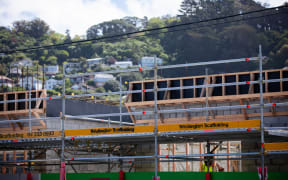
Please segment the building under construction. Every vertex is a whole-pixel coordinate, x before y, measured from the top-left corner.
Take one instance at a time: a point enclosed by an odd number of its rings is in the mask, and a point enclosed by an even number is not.
[[[268,173],[269,179],[283,179],[287,176],[288,168],[288,130],[288,69],[262,70],[262,64],[263,58],[260,49],[258,57],[211,61],[207,62],[161,66],[136,68],[115,70],[104,72],[109,73],[137,72],[150,71],[153,77],[149,80],[129,82],[129,88],[126,92],[121,89],[117,92],[97,93],[76,95],[66,94],[65,87],[65,79],[90,75],[91,73],[73,74],[65,75],[65,64],[62,88],[62,93],[58,96],[48,96],[45,89],[39,90],[17,91],[0,93],[0,117],[1,179],[24,179],[32,177],[36,179],[103,179],[108,180],[157,179],[230,179],[245,178],[250,179],[265,178]],[[158,78],[159,70],[192,67],[206,68],[211,65],[222,65],[228,63],[241,63],[244,67],[257,64],[258,70],[232,73],[210,74],[206,71],[205,75],[170,78]],[[106,105],[83,101],[100,96],[104,96],[115,94],[120,95],[119,106]],[[123,83],[120,76],[120,88]]]

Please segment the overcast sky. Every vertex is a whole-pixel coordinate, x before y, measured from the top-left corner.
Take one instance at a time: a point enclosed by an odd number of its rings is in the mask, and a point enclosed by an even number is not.
[[[0,0],[0,26],[12,26],[12,22],[19,20],[30,20],[36,17],[40,18],[49,24],[50,28],[55,31],[64,34],[67,28],[73,37],[76,34],[81,35],[85,35],[87,29],[91,26],[102,22],[121,18],[127,16],[136,16],[142,18],[146,15],[148,18],[161,16],[169,14],[172,15],[177,15],[182,0]],[[257,0],[263,3],[268,3],[272,7],[278,6],[283,4],[286,0]]]

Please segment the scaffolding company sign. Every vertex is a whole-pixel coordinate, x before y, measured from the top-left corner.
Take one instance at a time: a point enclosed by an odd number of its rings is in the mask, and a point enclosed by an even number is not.
[[[181,124],[175,125],[177,124],[165,125],[160,125],[158,129],[160,131],[158,132],[177,131],[198,130],[207,130],[220,129],[239,128],[244,128],[253,127],[257,128],[260,127],[260,120],[247,120],[243,121],[230,121],[214,122],[194,123]]]
[[[61,136],[61,131],[44,131],[42,132],[35,132],[19,133],[14,133],[0,134],[0,140],[15,139],[33,138],[42,138],[53,137],[57,137]]]

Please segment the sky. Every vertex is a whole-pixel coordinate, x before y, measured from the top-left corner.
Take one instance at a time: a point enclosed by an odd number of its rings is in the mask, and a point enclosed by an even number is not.
[[[177,14],[182,0],[0,0],[0,26],[11,27],[13,22],[19,20],[31,20],[37,17],[45,21],[50,27],[54,31],[64,34],[67,29],[69,29],[72,36],[79,35],[85,35],[88,28],[96,24],[114,19],[118,19],[127,16],[135,16],[141,18],[145,16],[149,18],[154,17],[160,17],[168,14],[173,16]],[[283,4],[286,0],[257,0],[262,3],[268,3],[272,7],[278,6]]]

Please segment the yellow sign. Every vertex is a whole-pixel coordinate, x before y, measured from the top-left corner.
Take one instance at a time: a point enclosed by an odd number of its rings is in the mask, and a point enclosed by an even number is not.
[[[65,130],[65,136],[73,136],[92,135],[97,135],[110,134],[114,134],[133,133],[138,133],[153,132],[154,128],[154,126],[140,126],[136,127],[132,126],[125,126],[127,127],[122,127],[104,128],[85,129],[77,129],[69,130]]]
[[[217,129],[238,128],[243,128],[260,127],[260,120],[246,120],[244,121],[225,121],[219,122],[197,123],[178,124],[164,125],[160,125],[158,126],[158,130],[160,133],[163,132],[177,131],[198,130],[206,130]],[[128,126],[124,127],[102,128],[86,129],[82,129],[66,130],[65,132],[65,136],[75,136],[92,135],[113,134],[134,133],[149,133],[154,132],[154,126]]]
[[[0,134],[0,140],[15,139],[33,138],[38,138],[53,137],[57,137],[61,136],[61,131],[44,131],[42,132],[34,132],[28,133],[30,132],[24,133],[14,133]]]
[[[288,150],[288,142],[279,142],[277,143],[265,143],[264,145],[265,151],[281,151]]]
[[[178,124],[164,125],[160,125],[158,126],[158,130],[159,132],[178,131],[197,130],[203,130],[218,129],[237,128],[245,128],[256,127],[260,127],[260,120],[246,120],[244,121],[228,121],[214,122],[194,123]]]
[[[178,124],[158,125],[158,130],[160,133],[163,132],[195,130],[209,130],[218,129],[241,128],[260,128],[260,120],[246,120],[244,121],[230,121],[214,122],[194,123]],[[140,133],[149,133],[154,132],[154,126],[126,126],[124,127],[101,128],[83,129],[79,129],[65,130],[65,136],[76,136],[97,135],[109,134]],[[44,131],[42,132],[18,133],[0,134],[0,140],[9,139],[37,138],[52,137],[61,137],[61,131]]]

